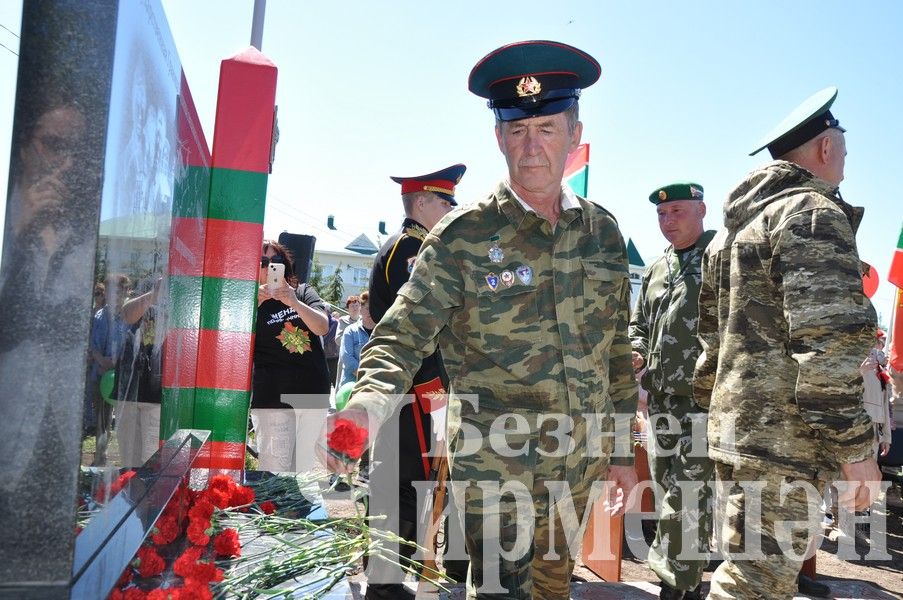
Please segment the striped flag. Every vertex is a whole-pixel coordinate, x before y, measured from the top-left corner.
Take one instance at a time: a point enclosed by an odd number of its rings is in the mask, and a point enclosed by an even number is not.
[[[586,198],[588,194],[588,173],[589,151],[589,143],[579,145],[567,158],[564,173],[564,179],[576,194],[582,197]]]
[[[895,253],[887,279],[891,283],[899,288],[903,288],[903,226],[901,226],[901,231],[897,243],[897,247]]]

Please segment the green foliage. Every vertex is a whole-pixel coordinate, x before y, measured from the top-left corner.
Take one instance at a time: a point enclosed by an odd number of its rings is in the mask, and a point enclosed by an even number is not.
[[[309,275],[307,283],[319,292],[323,289],[323,269],[321,264],[316,256],[314,256],[312,269]]]
[[[321,295],[323,299],[332,304],[337,306],[342,305],[343,284],[341,276],[342,272],[342,264],[340,263],[335,270],[326,280]]]

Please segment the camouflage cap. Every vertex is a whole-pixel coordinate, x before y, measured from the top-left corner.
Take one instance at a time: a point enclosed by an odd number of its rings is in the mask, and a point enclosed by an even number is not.
[[[690,182],[680,182],[664,186],[658,188],[650,194],[649,201],[657,205],[664,202],[680,200],[692,200],[703,201],[704,191],[702,186],[696,183]]]
[[[835,128],[843,132],[847,131],[839,125],[839,121],[833,116],[829,110],[835,100],[838,93],[837,88],[832,86],[824,89],[812,95],[796,108],[767,135],[760,141],[758,147],[750,153],[751,157],[767,147],[772,157],[776,159],[812,139],[829,128]]]

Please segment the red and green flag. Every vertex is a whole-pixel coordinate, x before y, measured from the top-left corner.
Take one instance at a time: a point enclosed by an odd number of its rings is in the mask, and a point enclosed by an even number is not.
[[[901,230],[894,256],[888,276],[888,281],[897,287],[891,327],[889,354],[889,362],[896,372],[903,372],[903,226]]]
[[[894,257],[892,260],[891,267],[887,278],[889,282],[899,288],[903,288],[903,226],[901,226],[901,231],[898,239]]]
[[[587,198],[588,183],[589,143],[579,145],[573,152],[568,155],[565,166],[564,175],[564,179],[574,192],[578,195]]]

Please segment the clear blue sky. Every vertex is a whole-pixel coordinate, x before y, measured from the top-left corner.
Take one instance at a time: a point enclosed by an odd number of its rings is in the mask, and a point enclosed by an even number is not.
[[[466,89],[468,72],[480,57],[502,44],[525,39],[553,39],[574,45],[597,57],[603,68],[602,80],[584,93],[581,106],[585,142],[591,143],[589,197],[612,211],[648,262],[666,247],[647,196],[657,186],[675,180],[695,180],[705,187],[708,208],[707,227],[720,227],[722,199],[744,174],[768,158],[746,156],[760,138],[809,94],[832,84],[841,89],[833,111],[848,130],[846,179],[841,188],[847,201],[867,207],[858,238],[861,257],[876,266],[883,281],[874,301],[886,324],[889,320],[894,290],[885,280],[903,218],[897,177],[902,167],[903,52],[903,3],[895,0],[856,2],[833,0],[734,2],[715,1],[661,2],[471,2],[304,2],[269,0],[262,49],[279,67],[277,99],[281,137],[269,186],[265,233],[273,237],[283,230],[318,235],[329,213],[349,237],[364,232],[375,240],[378,220],[387,220],[390,231],[401,221],[399,189],[387,176],[421,174],[461,161],[469,166],[457,194],[463,204],[484,196],[505,173],[504,161],[495,144],[490,110]],[[253,0],[164,0],[163,5],[209,141],[212,136],[219,62],[248,46]],[[5,182],[16,63],[14,55],[0,47],[0,174]],[[21,8],[13,1],[0,5],[0,23],[18,33]],[[15,49],[19,40],[0,28],[0,43]]]

